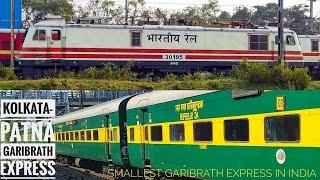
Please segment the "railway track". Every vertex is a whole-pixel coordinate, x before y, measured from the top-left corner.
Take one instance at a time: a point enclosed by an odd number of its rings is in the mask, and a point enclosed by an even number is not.
[[[92,170],[87,169],[70,165],[60,163],[56,163],[59,168],[58,170],[56,169],[58,173],[66,174],[64,173],[68,171],[73,172],[77,172],[78,174],[78,176],[76,176],[76,179],[83,179],[88,180],[86,179],[95,180],[100,180],[104,179],[113,180],[114,178],[110,176],[99,173]],[[69,179],[71,178],[67,178],[65,179]],[[73,177],[73,175],[70,176]]]

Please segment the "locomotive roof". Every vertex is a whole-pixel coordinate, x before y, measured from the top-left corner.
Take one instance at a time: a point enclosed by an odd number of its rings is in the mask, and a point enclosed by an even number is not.
[[[91,24],[66,24],[64,20],[49,20],[45,21],[42,21],[34,25],[37,27],[39,26],[41,27],[45,26],[50,27],[58,27],[79,28],[94,28],[115,29],[124,29],[141,30],[145,29],[152,30],[177,30],[186,31],[184,30],[193,31],[221,31],[242,32],[277,32],[277,28],[273,27],[263,27],[256,29],[250,29],[228,28],[216,28],[212,27],[192,26],[181,26],[159,25],[145,25],[141,26],[135,25],[113,25]],[[294,31],[287,29],[283,30],[286,32],[294,32]]]
[[[298,35],[299,38],[320,38],[320,35]]]
[[[56,124],[69,121],[85,118],[95,116],[101,114],[106,114],[118,111],[119,106],[122,101],[131,96],[127,96],[125,97],[113,100],[106,102],[93,106],[79,110],[75,111],[59,117],[55,118],[54,123],[52,124]]]
[[[0,33],[10,33],[11,31],[11,29],[0,29]],[[18,32],[23,33],[25,32],[25,29],[14,29],[15,34],[16,33],[20,33]]]
[[[127,105],[127,109],[131,109],[143,107],[147,105],[149,106],[152,105],[170,101],[177,100],[200,95],[214,92],[218,92],[217,91],[211,90],[167,90],[163,91],[154,91],[147,93],[141,94],[131,98],[128,103]]]

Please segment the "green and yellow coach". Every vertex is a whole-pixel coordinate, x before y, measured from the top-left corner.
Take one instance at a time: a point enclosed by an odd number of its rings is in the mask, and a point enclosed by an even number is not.
[[[232,178],[320,178],[320,168],[318,164],[320,160],[320,136],[318,132],[320,125],[320,91],[295,91],[277,90],[275,91],[155,91],[138,95],[126,97],[74,112],[56,119],[55,124],[56,150],[58,154],[74,161],[78,159],[98,162],[107,169],[113,166],[129,169],[150,170],[155,174],[169,177],[180,176],[203,179]]]

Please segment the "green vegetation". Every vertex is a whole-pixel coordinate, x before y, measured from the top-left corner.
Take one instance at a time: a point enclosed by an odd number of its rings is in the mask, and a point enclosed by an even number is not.
[[[268,67],[267,64],[261,63],[250,63],[246,61],[242,61],[239,65],[234,67],[235,77],[238,81],[237,82],[239,87],[243,89],[296,89],[300,90],[308,88],[311,82],[311,79],[308,74],[308,70],[304,68],[299,68],[291,69],[290,67],[281,65],[277,65],[271,68]]]
[[[277,65],[271,68],[263,63],[251,63],[244,61],[234,67],[234,75],[230,77],[222,76],[216,76],[199,72],[192,74],[188,73],[183,76],[179,76],[175,74],[169,74],[162,78],[139,78],[138,75],[132,72],[130,64],[123,67],[119,67],[111,64],[106,65],[103,69],[92,67],[77,74],[72,72],[60,73],[55,78],[47,78],[36,80],[18,80],[10,68],[6,67],[0,66],[0,89],[24,89],[28,90],[47,89],[88,89],[111,90],[175,90],[186,89],[190,90],[219,89],[302,89],[320,89],[320,82],[312,82],[307,73],[307,69],[301,68],[292,69],[286,66]]]
[[[16,80],[17,78],[17,77],[14,73],[10,67],[6,67],[1,64],[0,65],[0,80]]]

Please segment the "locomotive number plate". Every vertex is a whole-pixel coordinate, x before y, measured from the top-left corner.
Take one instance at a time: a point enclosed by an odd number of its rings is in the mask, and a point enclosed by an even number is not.
[[[185,60],[185,55],[181,54],[164,54],[163,56],[163,60],[168,61],[180,61]]]

